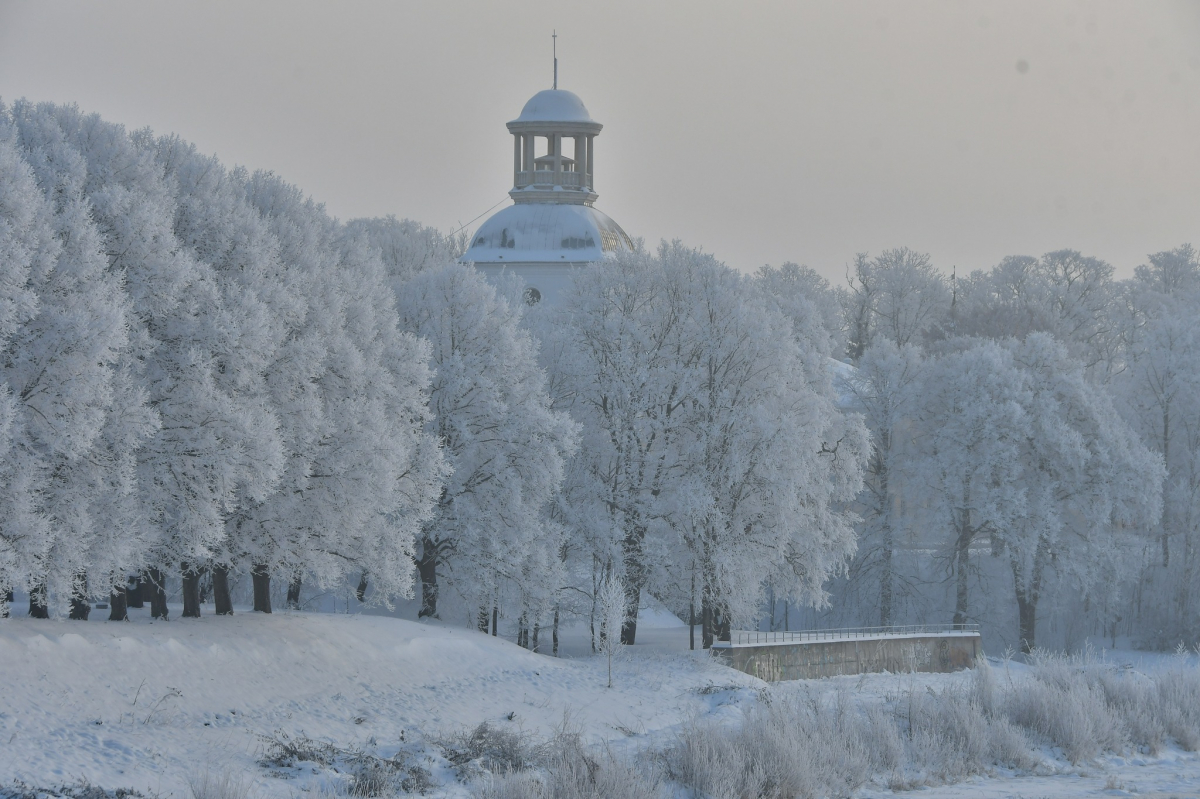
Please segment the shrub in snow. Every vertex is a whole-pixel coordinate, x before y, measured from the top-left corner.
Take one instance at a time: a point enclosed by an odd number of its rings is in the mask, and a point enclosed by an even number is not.
[[[534,769],[517,773],[511,772],[487,776],[474,788],[474,795],[482,799],[655,799],[662,796],[662,781],[653,765],[647,762],[635,763],[622,758],[607,749],[600,752],[588,752],[578,731],[568,729],[565,723],[551,739],[540,746]]]
[[[1008,699],[1006,712],[1016,724],[1033,732],[1061,750],[1071,763],[1076,763],[1093,758],[1103,751],[1122,751],[1127,743],[1124,721],[1107,703],[1104,691],[1075,659],[1041,654],[1030,679],[1024,682]]]
[[[411,792],[421,793],[433,785],[428,770],[410,760],[409,753],[402,750],[389,757],[383,757],[363,746],[344,748],[328,742],[319,741],[302,736],[293,737],[278,730],[274,735],[263,737],[264,751],[258,762],[261,766],[274,770],[281,776],[291,776],[287,772],[302,766],[313,774],[325,773],[333,777],[339,793],[357,797],[379,797]],[[194,799],[245,799],[244,795],[211,793],[211,797],[201,796],[193,785]],[[215,782],[213,792],[221,784]]]
[[[82,780],[74,785],[62,785],[54,787],[34,787],[18,781],[8,785],[0,785],[0,799],[146,799],[146,795],[139,791],[128,788],[105,789]]]
[[[897,707],[897,721],[904,723],[909,741],[910,767],[927,782],[941,783],[958,781],[975,774],[985,773],[994,766],[1001,765],[1022,769],[1032,769],[1036,764],[1028,737],[1007,719],[988,714],[978,697],[979,692],[972,687],[959,687],[938,692],[913,690]]]
[[[498,774],[508,774],[522,771],[531,766],[538,757],[539,749],[531,735],[522,731],[501,729],[485,721],[473,729],[453,735],[438,742],[448,760],[463,777],[472,770]]]
[[[835,700],[832,706],[822,701],[820,694],[806,692],[752,710],[739,730],[707,722],[686,724],[678,743],[663,755],[669,776],[705,796],[812,797],[849,794],[869,779],[876,765],[871,746],[877,739],[845,697]],[[885,745],[883,756],[895,755]]]
[[[227,769],[217,771],[207,768],[201,773],[193,775],[188,780],[188,786],[193,799],[250,799],[252,784],[246,779]]]

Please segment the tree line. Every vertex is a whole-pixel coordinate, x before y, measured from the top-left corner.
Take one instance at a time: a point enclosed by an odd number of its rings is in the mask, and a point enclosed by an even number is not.
[[[462,242],[392,218],[340,223],[294,186],[269,173],[229,169],[177,137],[127,130],[69,106],[20,102],[0,110],[0,345],[0,504],[0,597],[27,592],[31,615],[87,618],[92,596],[110,597],[109,618],[125,618],[130,574],[148,585],[155,614],[165,614],[166,584],[179,585],[185,616],[199,616],[202,591],[212,590],[216,613],[232,613],[230,582],[249,575],[256,610],[271,610],[271,580],[285,581],[291,603],[305,584],[326,588],[357,584],[359,597],[386,604],[419,588],[423,615],[461,615],[494,634],[500,614],[519,620],[519,641],[530,647],[563,614],[596,616],[600,583],[622,577],[631,610],[649,590],[704,617],[705,640],[753,612],[767,574],[802,600],[820,596],[823,579],[854,547],[848,502],[857,491],[867,436],[860,422],[837,411],[825,362],[830,338],[758,285],[707,256],[675,244],[584,273],[562,320],[526,308],[515,285],[495,287],[456,260]],[[629,612],[622,639],[634,642],[637,614]]]
[[[90,596],[109,596],[109,618],[124,618],[130,574],[149,587],[155,614],[166,614],[166,585],[179,586],[185,617],[201,614],[201,591],[212,591],[216,613],[232,613],[231,584],[249,577],[256,610],[271,610],[272,580],[286,584],[288,604],[299,604],[302,587],[355,587],[360,600],[385,604],[417,593],[422,616],[452,617],[495,635],[501,618],[515,620],[519,644],[555,652],[560,619],[582,617],[606,637],[602,591],[620,583],[627,599],[620,639],[636,641],[638,608],[649,593],[695,624],[705,647],[735,626],[754,624],[774,601],[834,610],[859,623],[895,624],[916,614],[967,623],[993,604],[1003,571],[1018,639],[1033,647],[1039,614],[1063,611],[1068,594],[1101,624],[1112,624],[1122,601],[1149,591],[1141,616],[1176,632],[1196,628],[1195,571],[1197,361],[1193,352],[1200,268],[1190,247],[1154,255],[1131,281],[1114,281],[1111,266],[1071,251],[1014,259],[962,279],[937,271],[924,255],[903,249],[857,258],[839,289],[794,263],[745,275],[675,241],[581,269],[562,304],[527,306],[515,281],[493,285],[457,261],[463,241],[396,218],[341,221],[274,174],[227,168],[177,137],[127,130],[72,107],[18,102],[0,112],[0,598],[28,592],[31,615],[88,617]]]
[[[824,619],[884,625],[933,618],[959,623],[973,620],[1003,631],[1003,643],[1027,651],[1041,643],[1039,619],[1054,627],[1054,646],[1078,645],[1088,634],[1165,648],[1200,638],[1197,545],[1200,514],[1200,343],[1195,330],[1200,314],[1200,260],[1191,245],[1151,254],[1130,279],[1116,280],[1111,265],[1073,250],[1005,258],[997,266],[961,277],[934,269],[927,256],[903,248],[855,258],[844,286],[826,294],[840,309],[847,356],[858,368],[845,385],[850,405],[863,414],[874,442],[863,491],[854,504],[861,518],[859,548],[847,572],[831,585],[837,608]]]

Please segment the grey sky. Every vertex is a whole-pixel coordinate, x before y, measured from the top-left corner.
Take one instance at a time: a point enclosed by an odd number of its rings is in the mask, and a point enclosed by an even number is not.
[[[937,266],[965,270],[993,265],[1004,255],[1071,247],[1109,260],[1125,275],[1150,252],[1200,240],[1200,2],[925,2],[921,3],[673,2],[383,3],[0,2],[0,98],[74,102],[113,121],[177,134],[227,162],[275,170],[344,218],[392,214],[450,230],[505,198],[511,183],[512,142],[504,127],[531,94],[550,85],[550,31],[559,30],[560,86],[578,93],[605,129],[597,141],[597,205],[635,236],[683,239],[742,269],[793,259],[838,280],[854,252],[903,245],[931,253]]]

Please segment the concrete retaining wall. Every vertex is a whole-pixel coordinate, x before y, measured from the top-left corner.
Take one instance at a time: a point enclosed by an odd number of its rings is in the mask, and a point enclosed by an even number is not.
[[[714,644],[712,653],[729,666],[767,681],[776,681],[883,672],[949,672],[973,667],[980,651],[980,636],[976,634],[953,633],[942,635],[936,634],[745,645]]]

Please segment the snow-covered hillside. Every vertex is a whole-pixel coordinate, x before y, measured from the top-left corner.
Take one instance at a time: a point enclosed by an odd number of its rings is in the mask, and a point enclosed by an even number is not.
[[[663,730],[694,714],[708,714],[719,701],[697,690],[711,684],[761,686],[758,680],[714,664],[704,652],[663,653],[648,646],[614,664],[614,689],[608,690],[601,658],[557,659],[534,654],[503,639],[460,628],[383,617],[322,614],[241,614],[151,623],[146,612],[134,610],[129,623],[52,621],[12,618],[0,622],[0,787],[18,780],[41,786],[85,780],[107,788],[128,787],[164,795],[187,796],[187,780],[209,769],[251,773],[264,794],[292,797],[301,784],[269,777],[255,762],[262,752],[262,736],[281,731],[351,747],[373,740],[385,749],[460,732],[486,721],[543,736],[563,722],[565,713],[595,741]]]
[[[197,780],[221,778],[241,785],[234,798],[324,796],[349,786],[346,775],[308,763],[269,769],[260,763],[275,741],[316,741],[345,752],[367,752],[387,759],[397,754],[428,772],[428,795],[463,797],[471,793],[438,745],[488,722],[492,729],[542,739],[565,727],[579,731],[594,749],[629,756],[641,749],[671,749],[674,757],[714,731],[756,726],[772,708],[824,706],[831,715],[813,717],[833,742],[845,731],[823,726],[854,705],[866,711],[860,727],[871,734],[898,709],[911,715],[915,704],[949,714],[935,725],[954,724],[977,690],[974,675],[871,675],[768,685],[685,649],[687,630],[660,610],[641,617],[644,643],[626,649],[615,665],[615,687],[608,690],[602,657],[550,658],[469,629],[379,616],[314,613],[254,614],[151,622],[146,611],[135,611],[131,623],[0,619],[0,789],[18,784],[47,787],[85,782],[108,789],[131,788],[147,795],[192,799]],[[1151,753],[1132,747],[1076,761],[1034,735],[1021,770],[937,760],[946,742],[930,742],[900,771],[908,781],[858,774],[851,794],[861,799],[894,795],[893,788],[934,785],[921,796],[968,797],[1131,795],[1200,797],[1200,758],[1168,740]],[[1182,667],[1187,680],[1196,662],[1166,655],[1136,663],[1120,661],[1102,669],[1141,687],[1165,669]],[[1000,691],[1032,679],[1029,667],[1008,663],[991,673]],[[565,651],[586,652],[581,633],[567,633]],[[719,751],[740,741],[732,734],[708,739]],[[848,751],[845,767],[880,754]],[[664,788],[663,796],[693,796],[682,789]],[[982,728],[960,732],[969,737],[995,735]],[[993,757],[986,748],[975,760]]]

